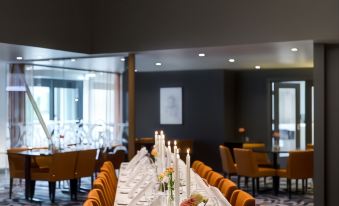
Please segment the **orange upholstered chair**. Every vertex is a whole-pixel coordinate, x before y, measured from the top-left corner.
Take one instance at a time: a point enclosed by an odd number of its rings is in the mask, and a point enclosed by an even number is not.
[[[207,180],[209,184],[215,187],[219,187],[218,186],[220,182],[223,178],[224,177],[220,174],[216,172],[212,171],[210,171],[208,175]]]
[[[52,155],[52,159],[51,164],[47,170],[38,170],[34,172],[32,172],[31,176],[32,180],[40,180],[49,181],[49,185],[51,201],[54,203],[55,197],[56,181],[68,180],[72,180],[71,183],[71,198],[72,198],[73,193],[76,189],[76,183],[74,186],[75,172],[75,166],[77,158],[77,152],[66,152],[64,153],[57,153]]]
[[[230,180],[226,178],[223,178],[220,182],[218,186],[218,187],[221,192],[225,197],[229,202],[231,199],[231,197],[233,193],[237,188],[236,184]]]
[[[235,158],[237,164],[238,180],[238,187],[239,185],[241,176],[248,177],[252,178],[252,191],[254,196],[255,194],[255,180],[257,180],[257,188],[259,188],[259,177],[275,176],[276,174],[276,170],[271,168],[264,168],[258,167],[255,157],[251,149],[246,149],[234,148],[234,152]]]
[[[98,200],[92,199],[88,199],[84,202],[83,206],[101,206],[102,205]]]
[[[98,176],[94,182],[93,186],[95,190],[96,189],[100,190],[102,193],[102,197],[107,205],[113,205],[114,199],[114,198],[115,197],[111,196],[111,192],[112,192],[108,185],[107,181],[102,178],[99,178]]]
[[[235,190],[232,195],[231,200],[230,202],[232,206],[255,206],[255,199],[249,194],[244,191],[240,190]]]
[[[265,144],[263,143],[243,143],[243,148],[246,149],[261,149],[265,148]]]
[[[298,182],[298,178],[303,180],[303,192],[304,190],[304,180],[306,180],[306,184],[308,178],[313,178],[313,150],[308,150],[306,151],[293,151],[289,152],[287,167],[286,169],[279,169],[277,172],[278,176],[287,178],[287,184],[289,195],[289,199],[291,196],[291,179],[296,179]]]
[[[93,189],[89,192],[88,197],[88,199],[92,199],[95,200],[95,201],[100,203],[100,206],[103,206],[110,205],[105,198],[104,195],[103,191],[99,189]]]
[[[196,173],[198,168],[198,167],[203,164],[204,164],[204,163],[198,160],[195,160],[192,164],[192,168]]]
[[[230,151],[229,148],[222,145],[220,145],[219,148],[220,155],[222,164],[222,168],[224,173],[227,174],[228,178],[232,177],[230,176],[232,175],[236,175],[237,173],[236,164],[234,162]]]
[[[82,178],[83,177],[91,177],[91,183],[93,183],[93,174],[95,170],[96,158],[97,150],[95,149],[91,150],[78,151],[77,162],[75,168],[75,178],[78,179]]]
[[[207,176],[210,171],[212,171],[212,168],[208,166],[204,165],[200,165],[200,167],[199,167],[197,172],[199,175],[201,177],[205,179],[207,179]]]
[[[109,175],[111,180],[114,185],[114,187],[116,187],[118,182],[118,178],[117,178],[113,164],[109,161],[106,161],[103,165],[100,170],[101,172],[105,172]]]

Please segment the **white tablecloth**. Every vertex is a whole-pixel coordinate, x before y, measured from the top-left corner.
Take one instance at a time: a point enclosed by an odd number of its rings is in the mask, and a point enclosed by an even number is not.
[[[139,205],[164,206],[168,206],[163,202],[169,198],[165,193],[158,190],[158,185],[156,185],[156,174],[154,165],[145,160],[143,163],[141,159],[139,164],[132,167],[128,165],[130,163],[122,163],[121,165],[114,206]],[[208,185],[203,181],[201,177],[191,170],[191,193],[195,192],[201,194],[209,199],[206,205],[209,206],[231,206],[231,205],[217,188]],[[186,167],[184,161],[179,162],[181,184],[180,191],[180,202],[187,198],[185,182],[186,172]]]

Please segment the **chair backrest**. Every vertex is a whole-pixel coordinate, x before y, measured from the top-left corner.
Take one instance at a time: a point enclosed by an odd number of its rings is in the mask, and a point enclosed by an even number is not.
[[[229,202],[233,193],[237,188],[236,184],[230,180],[226,178],[223,178],[220,182],[218,186],[218,187],[221,192],[225,197]]]
[[[228,147],[221,145],[220,144],[219,148],[222,165],[223,171],[224,172],[228,174],[233,174],[237,172],[234,161],[233,160],[231,153]]]
[[[218,186],[220,182],[223,178],[224,177],[220,174],[214,171],[211,171],[208,175],[207,179],[209,184],[215,187],[219,187]]]
[[[212,168],[206,165],[201,165],[198,169],[197,173],[201,176],[200,177],[207,179],[207,176],[210,171],[212,171]]]
[[[75,177],[75,168],[77,156],[77,152],[64,152],[62,153],[56,153],[52,155],[52,163],[50,169],[50,181],[54,181],[65,180],[74,179]]]
[[[254,156],[252,150],[248,149],[246,149],[234,148],[234,153],[237,166],[237,171],[238,175],[243,176],[247,176],[251,177],[255,175],[257,173],[258,169],[257,164],[254,158]]]
[[[106,205],[113,205],[114,199],[113,195],[111,194],[112,192],[108,185],[107,181],[101,177],[95,180],[93,184],[93,188],[98,189],[102,192],[103,198],[106,203]]]
[[[192,164],[192,166],[191,166],[194,171],[197,171],[198,166],[204,163],[198,160],[195,160]]]
[[[253,152],[254,157],[256,161],[257,165],[268,165],[272,164],[267,153],[261,152]]]
[[[23,151],[28,150],[27,148],[12,148],[7,150],[8,159],[10,176],[16,178],[24,178],[25,159],[26,158],[22,155],[16,154],[15,153]]]
[[[231,200],[230,202],[232,206],[255,206],[255,199],[249,194],[244,191],[240,190],[235,190],[232,195]]]
[[[95,169],[96,157],[97,150],[93,150],[95,149],[91,150],[88,150],[78,151],[77,156],[77,160],[75,170],[75,178],[87,177],[92,175]]]
[[[287,177],[293,179],[300,179],[313,178],[313,150],[309,150],[305,151],[293,151],[289,152],[289,156],[287,166]]]
[[[101,204],[98,200],[94,199],[88,199],[84,202],[83,206],[101,206]]]
[[[89,192],[88,197],[88,199],[93,199],[100,203],[100,205],[109,205],[109,204],[105,198],[102,190],[98,189],[93,189]]]
[[[110,161],[108,161],[104,162],[104,163],[100,170],[103,171],[105,171],[109,173],[110,176],[111,174],[112,179],[114,182],[118,182],[118,179],[116,175],[115,169],[113,165]]]
[[[255,149],[264,148],[266,147],[264,143],[243,143],[243,149]]]
[[[114,168],[120,168],[121,163],[125,160],[126,154],[124,150],[116,150],[113,154],[113,152],[108,153],[107,156],[107,160],[111,161],[114,166]]]

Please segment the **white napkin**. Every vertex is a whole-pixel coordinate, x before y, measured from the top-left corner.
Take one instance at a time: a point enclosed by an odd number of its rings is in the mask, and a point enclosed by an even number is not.
[[[231,206],[231,205],[223,195],[218,188],[211,186],[210,188],[212,192],[216,197],[221,205],[230,206]]]
[[[134,196],[135,191],[141,187],[143,183],[147,181],[148,179],[149,181],[149,174],[143,174],[142,178],[136,183],[130,191],[128,195],[129,198],[133,198]]]
[[[149,182],[145,188],[146,189],[141,190],[132,200],[128,205],[129,206],[133,206],[137,205],[137,204],[140,200],[143,196],[144,198],[144,196],[147,191],[152,189],[152,187],[154,187],[155,182],[151,181],[152,182]]]

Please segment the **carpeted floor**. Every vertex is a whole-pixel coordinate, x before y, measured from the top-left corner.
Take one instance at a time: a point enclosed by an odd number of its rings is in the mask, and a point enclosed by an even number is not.
[[[83,203],[86,198],[87,194],[86,192],[82,192],[78,194],[78,201],[71,201],[68,193],[62,191],[62,188],[67,188],[67,182],[62,183],[60,188],[56,191],[56,203],[52,204],[48,197],[48,186],[47,182],[37,182],[36,186],[35,195],[34,197],[40,201],[34,202],[30,202],[25,200],[24,195],[24,181],[20,184],[19,180],[15,180],[13,190],[12,199],[9,199],[9,177],[7,171],[2,171],[0,174],[0,205],[15,206],[38,205],[49,205],[62,206],[66,205],[71,206],[79,206]],[[310,180],[308,186],[309,184],[308,192],[305,194],[301,194],[301,192],[292,194],[292,198],[289,200],[286,192],[282,191],[278,196],[273,195],[271,189],[266,192],[260,192],[256,197],[256,204],[259,206],[266,206],[270,205],[283,206],[296,206],[302,205],[313,206],[313,188],[312,183]],[[261,190],[265,190],[271,188],[272,184],[271,179],[267,178],[267,184],[264,186],[263,180],[261,180]],[[86,179],[83,179],[81,187],[86,188],[90,188],[90,178]],[[251,193],[251,185],[250,182],[247,189],[244,185],[244,181],[241,184],[241,188]],[[286,180],[281,179],[281,187],[283,191],[286,187]],[[233,179],[234,181],[237,179]]]

